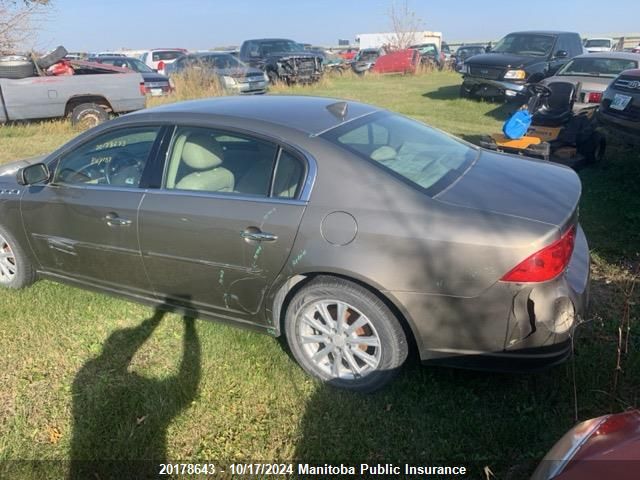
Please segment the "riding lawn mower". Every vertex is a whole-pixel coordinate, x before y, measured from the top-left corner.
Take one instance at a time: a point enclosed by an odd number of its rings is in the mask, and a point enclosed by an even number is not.
[[[479,143],[482,147],[502,152],[512,153],[549,160],[573,167],[601,160],[606,146],[605,138],[596,131],[595,113],[597,105],[574,112],[573,107],[579,87],[569,82],[559,82],[529,84],[525,87],[528,98],[527,103],[508,118],[503,127],[503,132],[484,137]]]

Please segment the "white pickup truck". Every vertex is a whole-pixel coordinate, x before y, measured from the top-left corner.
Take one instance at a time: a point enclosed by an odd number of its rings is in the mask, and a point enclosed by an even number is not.
[[[18,79],[0,78],[0,124],[11,121],[66,117],[71,118],[72,123],[93,126],[107,119],[110,114],[118,114],[143,109],[145,105],[144,81],[139,73],[125,73],[115,70],[108,73],[90,73],[82,74],[82,69],[88,67],[82,65],[78,67],[74,66],[79,74],[54,76],[34,76]]]

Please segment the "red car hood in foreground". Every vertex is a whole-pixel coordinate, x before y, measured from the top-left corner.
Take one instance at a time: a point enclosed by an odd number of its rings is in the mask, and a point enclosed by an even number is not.
[[[617,480],[637,480],[640,476],[640,410],[631,411],[595,418],[581,423],[565,434],[547,454],[534,473],[531,480],[600,480],[604,479]]]

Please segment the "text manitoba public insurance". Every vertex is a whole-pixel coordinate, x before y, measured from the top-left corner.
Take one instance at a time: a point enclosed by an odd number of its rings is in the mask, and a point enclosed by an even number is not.
[[[378,475],[382,476],[395,475],[455,475],[466,475],[467,469],[465,466],[447,466],[411,465],[377,464],[373,465],[367,464],[361,464],[358,466],[346,465],[342,464],[338,465],[327,464],[321,465],[312,465],[304,463],[305,464],[298,464],[297,470],[299,475],[367,475],[374,476]]]

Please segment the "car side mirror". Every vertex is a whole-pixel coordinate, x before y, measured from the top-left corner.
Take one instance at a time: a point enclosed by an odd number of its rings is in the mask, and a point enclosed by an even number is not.
[[[485,46],[485,53],[487,53],[491,51],[492,49],[492,47],[491,46],[487,46],[486,48]]]
[[[47,182],[50,177],[50,172],[48,166],[43,163],[37,163],[25,167],[19,170],[17,174],[17,180],[20,185],[30,185]]]
[[[556,52],[554,57],[557,58],[567,58],[568,56],[568,52],[564,50],[560,50]]]

